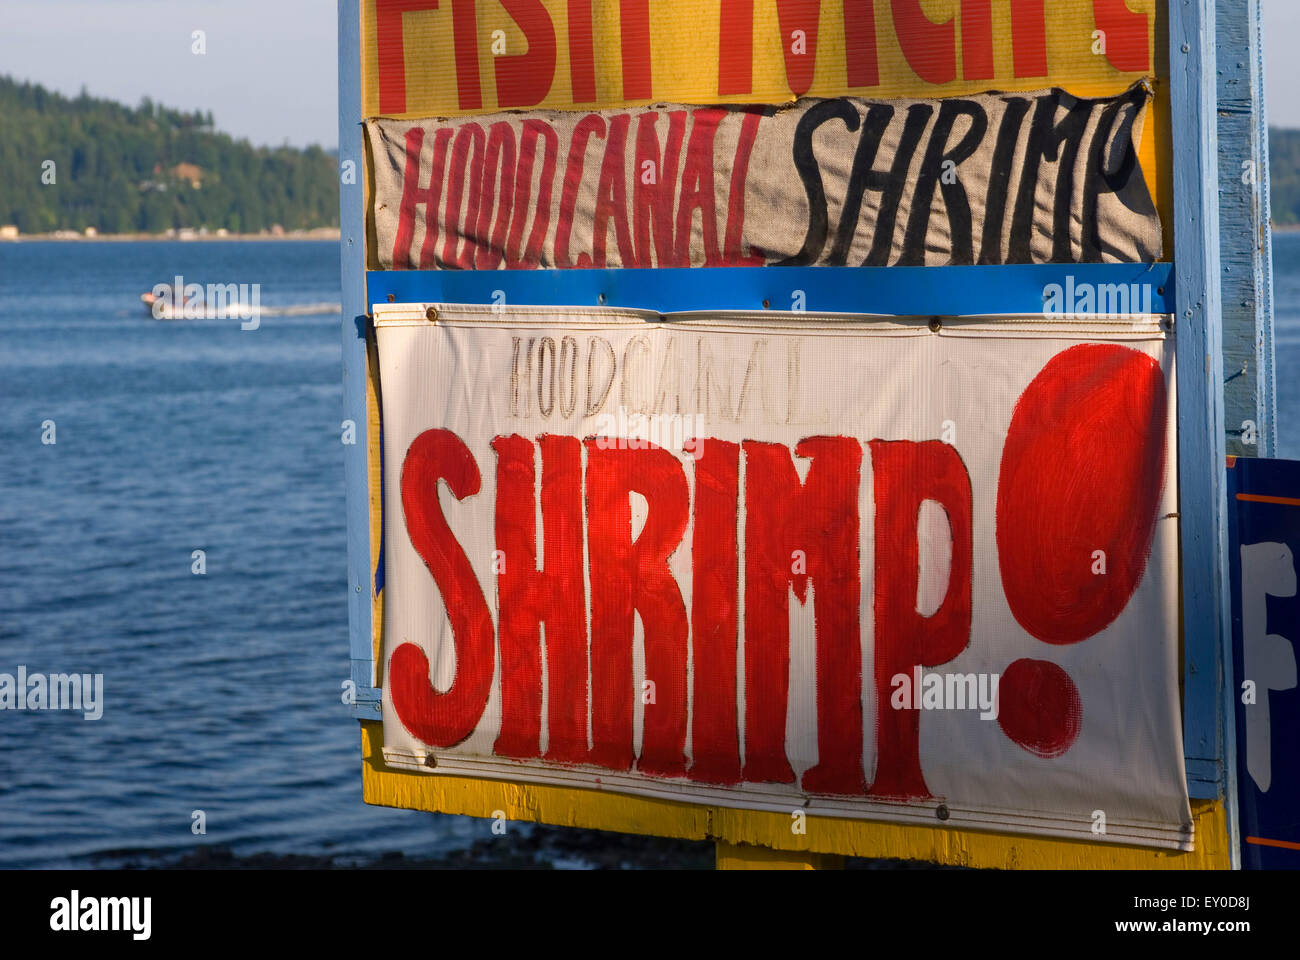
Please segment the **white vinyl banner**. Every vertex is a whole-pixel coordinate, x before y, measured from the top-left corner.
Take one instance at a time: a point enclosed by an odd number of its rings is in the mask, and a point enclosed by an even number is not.
[[[964,827],[1190,849],[1193,830],[1185,785],[1178,683],[1175,410],[1172,339],[1160,317],[920,319],[762,312],[664,316],[609,308],[418,305],[376,306],[383,414],[385,585],[382,675],[385,761],[415,771],[584,787],[733,807]]]

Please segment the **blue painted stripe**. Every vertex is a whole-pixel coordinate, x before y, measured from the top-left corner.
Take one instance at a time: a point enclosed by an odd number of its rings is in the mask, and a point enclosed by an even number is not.
[[[347,499],[349,640],[351,673],[359,701],[375,701],[379,695],[373,686],[374,673],[372,635],[369,523],[369,493],[366,394],[367,363],[365,333],[368,310],[365,283],[365,215],[363,141],[361,123],[361,23],[360,0],[338,0],[339,157],[341,173],[352,163],[351,184],[341,175],[340,201],[341,231],[340,251],[343,310],[344,417],[355,424],[356,445],[344,446]]]
[[[1149,284],[1153,313],[1173,313],[1176,306],[1171,263],[1150,264],[1071,264],[935,267],[753,267],[669,269],[370,272],[368,279],[372,302],[492,303],[494,298],[515,305],[562,306],[607,305],[668,313],[703,310],[749,310],[794,308],[797,292],[802,292],[805,309],[812,312],[923,315],[961,315],[1041,312],[1046,288],[1055,283],[1064,289],[1072,277],[1074,287]]]
[[[1169,4],[1172,115],[1177,326],[1177,385],[1179,393],[1179,465],[1184,641],[1184,732],[1189,791],[1193,797],[1223,797],[1227,803],[1229,831],[1235,831],[1235,775],[1227,726],[1232,712],[1224,710],[1232,689],[1227,558],[1226,485],[1217,165],[1216,16],[1214,0],[1183,0]],[[1238,861],[1236,836],[1232,837],[1234,863]]]

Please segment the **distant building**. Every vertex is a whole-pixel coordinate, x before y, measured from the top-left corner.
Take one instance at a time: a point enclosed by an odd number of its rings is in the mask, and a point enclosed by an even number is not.
[[[92,226],[87,226],[84,231],[84,236],[87,238],[93,238],[97,237],[97,229]]]
[[[20,234],[19,228],[15,225],[0,225],[0,240],[17,240]]]
[[[201,189],[204,176],[204,171],[198,165],[182,162],[171,168],[170,172],[173,178],[188,182],[192,188],[196,190]]]

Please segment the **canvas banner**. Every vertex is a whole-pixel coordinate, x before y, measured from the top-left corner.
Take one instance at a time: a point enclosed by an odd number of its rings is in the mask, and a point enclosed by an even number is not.
[[[950,826],[1190,849],[1192,826],[1184,776],[1179,689],[1175,410],[1172,336],[1158,317],[897,319],[760,313],[668,316],[613,309],[423,305],[375,307],[382,390],[386,599],[382,667],[385,762],[429,774],[564,785],[741,808]]]
[[[905,266],[1072,262],[1151,262],[1161,257],[1161,223],[1137,160],[1151,89],[1141,83],[1117,98],[1081,99],[1059,90],[928,100],[804,100],[789,108],[662,106],[626,111],[512,114],[448,121],[369,121],[374,173],[373,217],[379,266],[386,269],[495,269],[741,266],[746,265]]]

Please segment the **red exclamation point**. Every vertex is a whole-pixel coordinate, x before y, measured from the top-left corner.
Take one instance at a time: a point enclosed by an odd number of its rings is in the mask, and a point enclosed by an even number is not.
[[[1164,477],[1167,404],[1165,382],[1157,361],[1142,352],[1114,344],[1086,344],[1067,349],[1049,361],[1016,403],[1002,457],[996,509],[996,535],[1002,584],[1011,611],[1024,630],[1047,644],[1064,645],[1084,641],[1110,625],[1126,607],[1143,576],[1153,538]],[[1070,749],[1082,727],[1082,704],[1075,682],[1054,662],[1025,658],[1007,666],[999,683],[999,724],[1010,739],[1038,757],[1058,757]]]

